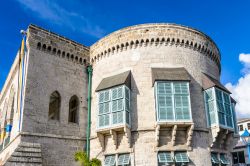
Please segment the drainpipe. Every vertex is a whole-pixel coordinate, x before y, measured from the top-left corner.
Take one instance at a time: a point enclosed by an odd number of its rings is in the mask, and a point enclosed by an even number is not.
[[[90,64],[87,68],[88,78],[88,96],[87,100],[88,104],[88,118],[87,133],[87,157],[90,158],[90,136],[91,120],[91,94],[92,78],[92,72],[93,70],[91,65]]]

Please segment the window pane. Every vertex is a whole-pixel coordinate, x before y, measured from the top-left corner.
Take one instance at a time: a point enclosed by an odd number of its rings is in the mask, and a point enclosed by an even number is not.
[[[116,124],[123,123],[123,116],[124,112],[122,111],[118,112],[116,112],[112,113],[113,123],[111,124]]]
[[[223,96],[224,100],[225,103],[230,104],[230,99],[229,95],[223,92]]]
[[[159,112],[159,119],[162,120],[173,120],[173,112],[172,101],[172,97],[170,96],[159,96],[158,102],[159,106],[158,108]]]
[[[108,113],[109,111],[109,102],[105,102],[107,103],[100,103],[99,106],[99,114]]]
[[[126,111],[126,123],[129,124],[130,124],[129,112]]]
[[[110,155],[105,157],[104,165],[107,166],[114,166],[115,164],[115,155]]]
[[[233,127],[232,118],[231,116],[226,116],[227,126],[232,127]]]
[[[121,154],[120,156],[119,154],[118,161],[118,165],[128,165],[130,162],[130,155],[128,154]]]
[[[220,90],[216,89],[215,92],[216,92],[216,96],[217,100],[222,101],[222,92]]]
[[[158,159],[159,163],[172,163],[173,161],[173,159],[171,155],[171,152],[159,152],[158,155]]]
[[[188,96],[182,95],[183,96],[177,95],[175,95],[175,109],[176,119],[179,120],[188,120],[190,119],[189,106]]]
[[[128,111],[130,111],[130,105],[129,100],[126,99],[125,102],[125,107],[127,108],[124,108]]]
[[[231,116],[232,114],[231,113],[231,109],[229,104],[224,104],[225,108],[225,112],[226,114]]]
[[[119,99],[117,100],[113,100],[112,103],[112,112],[120,111],[123,110],[123,99]]]
[[[223,103],[220,101],[215,102],[217,103],[217,108],[219,112],[224,112],[224,110]]]
[[[219,112],[218,114],[219,118],[219,123],[223,125],[225,125],[225,122],[224,113]]]
[[[210,112],[209,115],[210,115],[209,120],[210,120],[210,124],[216,124],[217,123],[216,116],[216,112]]]
[[[158,85],[157,90],[158,88],[158,94],[171,94],[172,92],[171,83],[166,83],[160,82],[156,85]]]
[[[130,100],[129,89],[127,88],[125,88],[125,98],[129,100]]]
[[[157,102],[158,120],[190,120],[191,116],[190,114],[189,97],[189,87],[188,89],[189,84],[186,82],[161,82],[157,83]],[[172,91],[173,88],[174,94]],[[176,119],[173,118],[175,117]]]
[[[109,90],[108,90],[104,92],[104,101],[109,101],[110,99],[110,97]]]
[[[211,90],[207,90],[206,89],[205,94],[206,101],[209,101],[215,99],[213,97],[213,93],[211,92],[214,92],[210,89]]]
[[[109,114],[104,114],[106,115],[99,115],[99,127],[102,127],[110,125],[109,124]]]
[[[174,93],[177,94],[188,94],[189,93],[188,90],[188,84],[186,83],[173,83],[174,87]]]

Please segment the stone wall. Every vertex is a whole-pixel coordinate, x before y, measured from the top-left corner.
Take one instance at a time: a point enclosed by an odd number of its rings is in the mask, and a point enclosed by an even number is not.
[[[204,166],[211,165],[209,145],[209,139],[210,135],[207,126],[203,97],[202,84],[202,73],[205,73],[217,79],[220,77],[220,56],[217,48],[210,38],[198,31],[185,27],[175,25],[161,24],[149,24],[130,27],[115,32],[99,41],[90,48],[90,57],[93,64],[92,105],[92,130],[91,153],[92,157],[98,156],[103,162],[104,155],[129,152],[135,157],[131,161],[131,165],[157,165],[157,151],[162,150],[168,151],[172,149],[161,147],[156,147],[155,126],[156,122],[155,111],[155,102],[154,89],[152,82],[151,68],[171,68],[184,67],[191,76],[190,89],[192,118],[194,123],[194,131],[191,146],[188,152],[191,162],[189,165]],[[102,151],[98,148],[100,143],[96,132],[97,126],[97,111],[98,107],[97,94],[95,90],[103,78],[118,74],[131,69],[131,114],[132,122],[131,126],[132,138],[132,145],[129,149],[125,142],[120,144],[116,150],[112,143],[112,136],[105,137],[105,143],[107,148]],[[180,148],[174,150],[184,150]]]
[[[74,152],[84,148],[84,141],[86,136],[87,112],[87,81],[86,66],[89,60],[88,52],[88,48],[75,42],[54,34],[35,26],[31,25],[28,30],[27,35],[28,63],[28,69],[25,93],[24,107],[21,132],[26,134],[21,138],[25,142],[40,143],[42,151],[43,165],[74,165],[73,156]],[[59,116],[59,121],[55,120],[49,120],[48,116],[50,95],[55,91],[59,92],[61,99],[60,111]],[[74,123],[68,122],[69,110],[69,104],[70,98],[75,95],[78,97],[79,101],[78,116],[78,123]]]

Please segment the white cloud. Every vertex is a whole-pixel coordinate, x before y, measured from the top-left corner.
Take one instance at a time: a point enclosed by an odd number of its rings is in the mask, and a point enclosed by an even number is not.
[[[17,0],[25,10],[26,11],[30,13],[31,11],[35,14],[40,18],[47,21],[49,23],[59,25],[64,27],[65,28],[70,28],[71,30],[80,32],[99,38],[103,36],[105,31],[98,26],[97,25],[93,25],[89,19],[79,14],[65,9],[61,6],[58,5],[55,1],[45,0]]]
[[[244,67],[242,70],[243,74],[243,77],[239,78],[238,82],[234,85],[231,83],[227,83],[226,86],[232,93],[232,97],[237,101],[236,110],[238,117],[250,117],[250,54],[245,54],[243,53],[239,55],[239,61],[243,63]]]

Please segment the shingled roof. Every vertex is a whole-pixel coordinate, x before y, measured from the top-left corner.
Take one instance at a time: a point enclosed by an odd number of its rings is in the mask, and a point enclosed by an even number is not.
[[[157,81],[189,81],[191,80],[190,76],[185,68],[152,68],[152,83],[154,86],[154,82]]]
[[[112,87],[121,85],[125,84],[128,88],[131,88],[131,72],[129,71],[125,71],[127,72],[122,73],[109,77],[103,79],[100,83],[96,89],[96,91],[104,90]]]
[[[231,92],[223,85],[217,80],[208,75],[204,73],[203,74],[202,81],[202,85],[204,90],[208,89],[212,87],[216,87],[227,92],[231,94]]]

